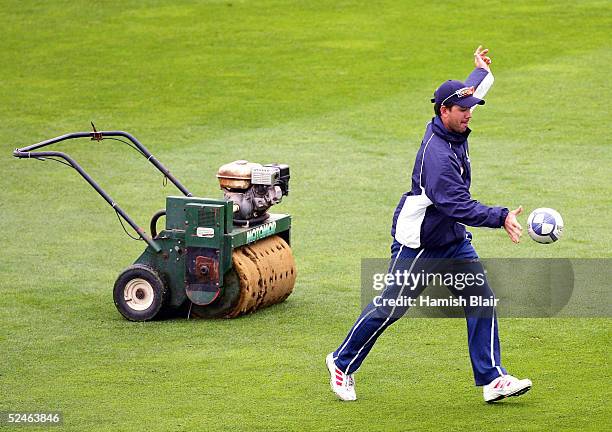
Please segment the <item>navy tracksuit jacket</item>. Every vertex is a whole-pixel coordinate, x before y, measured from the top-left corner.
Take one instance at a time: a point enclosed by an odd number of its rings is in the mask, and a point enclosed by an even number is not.
[[[391,248],[391,261],[389,273],[399,270],[417,274],[421,272],[441,272],[442,260],[453,260],[452,271],[467,273],[484,273],[477,254],[471,244],[471,237],[464,225],[497,228],[502,227],[508,212],[507,208],[485,206],[472,198],[469,191],[471,180],[471,170],[467,139],[470,129],[461,135],[447,130],[439,117],[435,117],[428,125],[414,164],[411,190],[402,196],[394,214],[391,233],[394,238]],[[467,321],[469,350],[476,385],[485,385],[506,372],[501,365],[497,323],[494,306],[464,306]],[[334,354],[335,365],[346,373],[351,374],[357,370],[382,332],[406,312],[409,306],[378,306],[373,302],[366,307]],[[427,287],[422,284],[412,287],[389,284],[380,295],[383,299],[416,298]],[[476,68],[465,82],[466,86],[473,86],[484,95],[492,83],[492,75],[483,69]],[[448,287],[454,295],[477,296],[488,298],[495,297],[486,282],[483,286],[474,286],[458,292],[454,287]]]

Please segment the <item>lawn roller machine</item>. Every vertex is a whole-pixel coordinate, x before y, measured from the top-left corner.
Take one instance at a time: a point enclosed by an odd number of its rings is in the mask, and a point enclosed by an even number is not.
[[[115,210],[120,221],[124,220],[148,246],[136,261],[119,275],[114,285],[113,298],[118,311],[130,321],[146,321],[161,316],[163,312],[185,312],[187,317],[194,316],[205,318],[234,318],[283,301],[292,293],[296,277],[296,268],[290,245],[291,216],[286,214],[271,214],[267,210],[289,193],[289,166],[282,164],[262,165],[245,161],[236,161],[219,167],[217,177],[224,195],[223,199],[195,198],[133,135],[122,131],[96,131],[95,126],[93,132],[70,133],[16,150],[12,154],[18,158],[59,161],[75,169],[105,200]],[[121,208],[83,169],[73,158],[64,152],[38,150],[56,143],[77,138],[87,138],[98,141],[109,139],[120,141],[133,147],[179,189],[183,196],[167,196],[166,208],[155,213],[150,221],[150,235],[135,223]],[[165,229],[157,232],[158,219],[165,217]]]

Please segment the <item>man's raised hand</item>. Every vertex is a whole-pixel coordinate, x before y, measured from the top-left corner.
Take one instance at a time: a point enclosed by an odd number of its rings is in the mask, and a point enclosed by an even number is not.
[[[491,71],[489,66],[491,63],[491,59],[487,55],[490,49],[483,49],[481,45],[474,51],[474,61],[476,67],[486,69],[484,70]]]
[[[519,206],[518,208],[509,212],[505,220],[504,227],[507,233],[511,240],[515,243],[519,243],[520,239],[522,235],[522,227],[518,221],[517,216],[521,214],[523,210],[522,206]]]

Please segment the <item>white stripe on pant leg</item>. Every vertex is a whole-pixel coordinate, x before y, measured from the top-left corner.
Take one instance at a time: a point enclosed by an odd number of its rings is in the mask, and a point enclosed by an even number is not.
[[[402,244],[398,253],[388,274],[392,274],[395,268],[395,266],[400,255],[403,249],[404,245]],[[385,287],[385,288],[381,294],[381,296],[384,296],[384,294],[387,289],[387,287]]]
[[[374,308],[358,321],[353,328],[353,329],[347,340],[338,351],[338,355],[334,357],[334,360],[338,360],[337,359],[343,350],[347,345],[358,327],[368,316],[376,310],[375,308]]]
[[[338,351],[338,354],[332,359],[336,360],[339,356],[340,354],[350,341],[357,328],[370,314],[376,310],[377,309],[373,309],[365,315],[362,319],[357,322],[353,328],[353,329],[346,342],[342,345]],[[392,273],[395,268],[396,263],[403,249],[404,245],[401,245],[400,250],[399,250],[393,263],[391,269],[389,273]]]
[[[362,347],[360,348],[355,356],[348,365],[344,373],[347,374],[352,364],[357,358],[363,349],[370,341],[380,330],[382,328],[386,325],[390,318],[393,314],[396,307],[396,305],[394,305],[389,316],[386,319],[379,327],[370,337]],[[422,249],[417,255],[414,259],[408,271],[408,275],[411,273],[417,260],[424,251],[426,249]],[[404,283],[396,299],[397,300],[400,298],[407,283]]]
[[[503,372],[499,366],[497,366],[495,361],[494,354],[494,333],[495,325],[494,327],[495,319],[495,308],[493,308],[493,311],[491,319],[491,328],[490,345],[490,349],[492,364],[492,366],[496,368],[501,376],[504,376]]]
[[[392,266],[389,273],[392,273],[395,268],[396,263],[399,257],[400,256],[404,246],[403,243],[400,247],[400,249],[397,254]]]

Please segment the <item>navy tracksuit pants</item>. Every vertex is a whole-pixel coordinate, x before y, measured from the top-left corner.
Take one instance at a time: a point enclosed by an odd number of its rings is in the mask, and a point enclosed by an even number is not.
[[[469,352],[476,385],[485,385],[506,372],[501,366],[500,350],[497,321],[494,306],[471,306],[468,301],[464,307],[467,323]],[[348,374],[354,373],[360,366],[381,334],[408,310],[408,306],[389,306],[377,301],[378,307],[372,301],[363,311],[338,349],[333,353],[336,366]],[[452,245],[434,249],[412,249],[402,245],[394,240],[391,249],[391,261],[388,273],[406,270],[410,273],[431,272],[441,271],[435,267],[452,261],[452,271],[471,272],[484,274],[481,264],[469,238]],[[423,283],[408,289],[405,285],[391,284],[386,286],[380,297],[384,299],[395,299],[405,297],[417,298],[426,287]],[[478,296],[488,299],[494,296],[485,278],[485,283],[477,286],[473,285],[460,291],[453,287],[448,287],[455,296]]]

